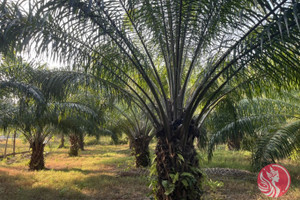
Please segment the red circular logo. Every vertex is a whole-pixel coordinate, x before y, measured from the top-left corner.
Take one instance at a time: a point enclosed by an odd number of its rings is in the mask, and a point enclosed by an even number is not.
[[[286,193],[290,186],[291,181],[289,172],[283,166],[276,164],[271,164],[266,166],[259,172],[257,180],[258,184],[258,186],[261,192],[270,197],[279,197]]]

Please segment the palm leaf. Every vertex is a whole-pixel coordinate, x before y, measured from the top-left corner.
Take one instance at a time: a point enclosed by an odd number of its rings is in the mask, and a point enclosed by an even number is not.
[[[258,142],[255,153],[253,156],[253,165],[254,169],[259,170],[266,165],[287,157],[290,156],[293,151],[294,150],[300,147],[300,120],[292,122],[272,133],[272,132],[261,138]]]

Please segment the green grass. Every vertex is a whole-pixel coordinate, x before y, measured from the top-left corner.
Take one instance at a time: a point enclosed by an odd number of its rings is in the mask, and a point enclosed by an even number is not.
[[[20,200],[43,199],[47,200],[58,199],[85,199],[117,200],[122,199],[131,200],[135,200],[147,199],[147,194],[151,191],[148,187],[148,180],[146,176],[128,175],[121,175],[134,170],[134,157],[130,155],[130,151],[127,145],[109,145],[109,138],[106,138],[107,145],[100,144],[87,146],[85,151],[81,151],[79,157],[68,157],[68,148],[57,149],[59,142],[59,137],[47,145],[45,150],[46,154],[45,165],[50,170],[45,170],[37,172],[28,171],[29,154],[12,157],[0,161],[0,200]],[[214,176],[208,177],[213,180],[221,182],[225,185],[214,190],[206,188],[205,199],[268,199],[258,190],[256,180],[257,174],[253,173],[247,177],[240,177]],[[250,170],[250,153],[243,151],[228,151],[225,146],[219,146],[214,153],[214,156],[211,162],[207,161],[206,154],[200,153],[202,159],[201,167],[215,167]],[[299,181],[300,182],[299,161],[282,160],[280,163],[288,169],[292,177],[292,186],[286,195],[282,199],[300,199]],[[28,144],[18,141],[17,145],[20,148],[28,149]],[[155,144],[150,145],[152,154],[154,152]],[[0,148],[3,148],[3,141],[0,141]],[[87,138],[87,142],[95,139],[93,138]]]
[[[29,144],[24,141],[20,139],[16,139],[16,147],[15,151],[17,152],[21,152],[28,151],[29,149]],[[9,137],[7,145],[7,149],[6,153],[8,154],[13,153],[13,140],[14,139],[10,138]],[[6,140],[2,139],[1,141],[0,139],[0,155],[3,155],[4,153],[5,148]]]
[[[205,197],[208,199],[273,199],[267,197],[261,193],[258,189],[257,184],[257,179],[258,171],[249,176],[243,177],[239,177],[215,176],[209,177],[214,181],[224,182],[224,186],[210,193],[211,194]],[[247,151],[229,151],[225,145],[219,145],[216,149],[210,162],[208,161],[206,153],[200,152],[202,160],[202,166],[205,168],[227,168],[251,171],[251,153]],[[288,159],[277,162],[284,166],[289,172],[291,176],[291,186],[288,192],[283,196],[277,199],[282,199],[291,200],[300,199],[300,160],[294,161]]]
[[[130,168],[134,168],[133,164],[134,162],[127,145],[105,145],[95,145],[93,146],[86,146],[86,150],[81,152],[79,157],[68,157],[68,148],[60,149],[56,149],[47,147],[48,153],[45,160],[46,166],[49,170],[45,170],[37,172],[27,171],[28,167],[29,155],[23,156],[10,157],[0,162],[0,199],[36,199],[37,196],[40,199],[125,199],[144,198],[149,191],[147,184],[147,178],[142,176],[132,177],[128,176],[122,177],[118,173]]]
[[[205,167],[213,168],[217,167],[222,168],[230,168],[234,169],[251,170],[250,160],[251,158],[251,153],[247,151],[231,151],[227,150],[225,145],[220,145],[215,150],[211,161],[208,161],[206,153],[200,152],[200,153],[202,160],[202,166]]]

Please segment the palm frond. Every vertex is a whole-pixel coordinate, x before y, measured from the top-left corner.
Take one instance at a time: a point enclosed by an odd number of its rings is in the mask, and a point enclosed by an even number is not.
[[[246,137],[259,138],[264,138],[266,132],[272,132],[277,130],[289,121],[297,120],[300,112],[299,106],[299,102],[290,92],[290,97],[285,96],[285,99],[279,98],[282,96],[272,93],[273,98],[257,98],[249,99],[245,98],[240,100],[238,99],[242,97],[232,97],[233,93],[223,100],[224,102],[217,107],[208,118],[205,123],[206,129],[209,133],[208,156],[211,160],[215,145],[225,143],[230,139],[237,137],[242,138]]]
[[[222,129],[213,134],[209,140],[208,149],[208,158],[211,159],[213,155],[213,150],[215,146],[215,145],[227,142],[228,138],[232,138],[234,136],[240,136],[241,138],[245,135],[248,135],[253,136],[262,129],[266,129],[269,125],[273,128],[277,125],[282,124],[285,120],[285,116],[283,115],[259,115],[257,116],[250,116],[237,119],[237,121],[232,122],[223,127]]]
[[[300,147],[300,120],[292,122],[274,132],[269,133],[265,136],[258,140],[258,141],[255,153],[253,156],[253,166],[255,170],[259,170],[266,165],[271,163],[275,163],[275,161],[285,158],[291,155],[292,151]]]
[[[19,82],[11,81],[0,81],[0,89],[3,90],[9,90],[18,94],[18,92],[23,94],[24,96],[31,97],[36,100],[38,104],[44,104],[46,101],[43,94],[41,92],[37,87],[27,84]]]
[[[53,1],[37,0],[33,6],[28,10],[22,8],[22,4],[17,4],[5,2],[1,4],[1,20],[0,24],[3,28],[0,33],[1,43],[1,51],[5,52],[14,47],[18,50],[23,50],[33,45],[38,53],[49,53],[53,59],[66,60],[90,73],[94,73],[103,80],[118,88],[129,96],[141,107],[146,109],[156,127],[164,128],[167,136],[171,138],[170,122],[183,119],[184,128],[186,133],[195,116],[199,114],[197,122],[203,121],[209,109],[218,98],[226,93],[225,87],[229,85],[235,87],[257,74],[261,74],[260,82],[264,83],[269,80],[278,88],[299,85],[300,81],[299,58],[299,17],[300,3],[288,0],[264,1],[244,0],[222,1],[212,0],[208,1],[182,0],[167,1],[115,0],[86,1],[80,0],[73,1],[65,0],[57,0]]]

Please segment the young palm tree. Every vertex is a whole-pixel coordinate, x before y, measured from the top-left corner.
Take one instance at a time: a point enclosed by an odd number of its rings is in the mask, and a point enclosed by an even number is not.
[[[23,134],[29,143],[32,150],[29,166],[30,170],[40,170],[45,168],[44,159],[44,147],[47,142],[46,139],[53,131],[55,127],[61,127],[70,128],[69,124],[61,123],[67,119],[80,128],[91,130],[95,127],[97,127],[97,115],[93,110],[86,106],[79,103],[69,102],[62,102],[65,93],[62,93],[61,89],[67,89],[64,87],[56,88],[58,84],[67,79],[64,72],[49,72],[44,70],[34,69],[27,64],[23,65],[20,60],[16,60],[16,63],[11,62],[1,65],[0,72],[0,90],[3,98],[1,102],[8,102],[0,107],[1,112],[5,113],[1,117],[0,124],[3,128],[7,128],[9,126],[19,129]],[[74,81],[74,78],[68,78]],[[57,80],[54,84],[53,80]],[[77,116],[73,114],[77,112]],[[42,76],[47,75],[46,78]]]
[[[78,143],[79,147],[83,152],[85,150],[84,147],[85,144],[84,139],[85,136],[84,133],[80,133],[78,137]]]
[[[258,78],[262,83],[274,80],[274,87],[286,84],[299,84],[299,14],[300,4],[295,0],[258,1],[254,0],[207,0],[203,1],[189,0],[99,0],[95,1],[73,0],[37,0],[26,9],[5,1],[0,4],[1,14],[0,51],[7,52],[10,45],[20,50],[35,46],[38,53],[51,51],[53,58],[70,61],[76,66],[85,66],[85,70],[98,76],[99,81],[121,91],[147,113],[157,131],[156,136],[158,140],[156,155],[158,182],[155,195],[159,199],[199,199],[202,193],[200,185],[202,175],[198,167],[197,154],[193,144],[195,138],[202,134],[199,131],[205,119],[218,102],[230,91],[225,87],[229,84],[237,88],[244,82],[251,84],[250,78]],[[175,181],[171,177],[179,177]]]
[[[122,115],[118,117],[116,116],[110,119],[115,121],[113,130],[126,134],[129,140],[129,143],[136,160],[136,167],[147,167],[151,165],[149,146],[150,142],[154,136],[155,132],[151,123],[151,122],[143,112],[136,107],[132,106],[127,109],[122,110],[116,107],[116,111],[115,115]]]
[[[82,135],[86,133],[92,135],[99,134],[100,130],[98,126],[100,125],[98,114],[94,110],[87,106],[81,103],[76,103],[72,102],[72,106],[71,110],[70,107],[67,110],[66,108],[62,111],[64,116],[60,116],[60,120],[56,126],[56,128],[62,132],[66,135],[69,135],[70,145],[69,155],[72,156],[78,156],[78,151],[80,148],[80,135]],[[75,111],[73,107],[73,106],[76,106]],[[65,103],[67,104],[71,104],[71,103]]]
[[[60,146],[59,144],[58,148],[65,148],[65,138],[63,132],[60,137]]]
[[[106,119],[106,113],[111,106],[112,99],[108,96],[106,92],[101,92],[99,95],[97,92],[89,90],[92,88],[85,85],[85,87],[80,90],[77,94],[73,94],[72,96],[68,98],[68,101],[75,102],[76,104],[80,104],[90,110],[89,115],[96,118],[88,118],[88,115],[83,116],[79,109],[79,113],[72,112],[71,120],[66,119],[68,120],[65,122],[70,124],[66,127],[64,126],[59,126],[64,133],[69,135],[70,145],[71,143],[69,155],[74,156],[78,156],[78,149],[84,150],[84,136],[87,134],[91,136],[96,136],[112,134],[104,129],[103,129]],[[77,118],[77,121],[74,121],[73,118]],[[64,124],[64,121],[60,121],[61,124]],[[102,128],[99,127],[102,126]]]
[[[297,96],[299,92],[290,93],[292,92],[285,92],[280,96],[273,91],[272,95],[267,98],[242,99],[238,101],[228,101],[215,110],[206,121],[206,127],[210,136],[208,148],[208,155],[211,160],[213,153],[213,149],[215,145],[227,142],[228,139],[233,140],[237,137],[240,139],[245,146],[245,148],[252,151],[252,164],[254,170],[259,170],[266,165],[271,163],[275,163],[275,161],[290,156],[293,151],[300,147],[300,132],[299,120],[300,108],[299,106],[300,100]],[[218,127],[214,125],[218,123]]]

